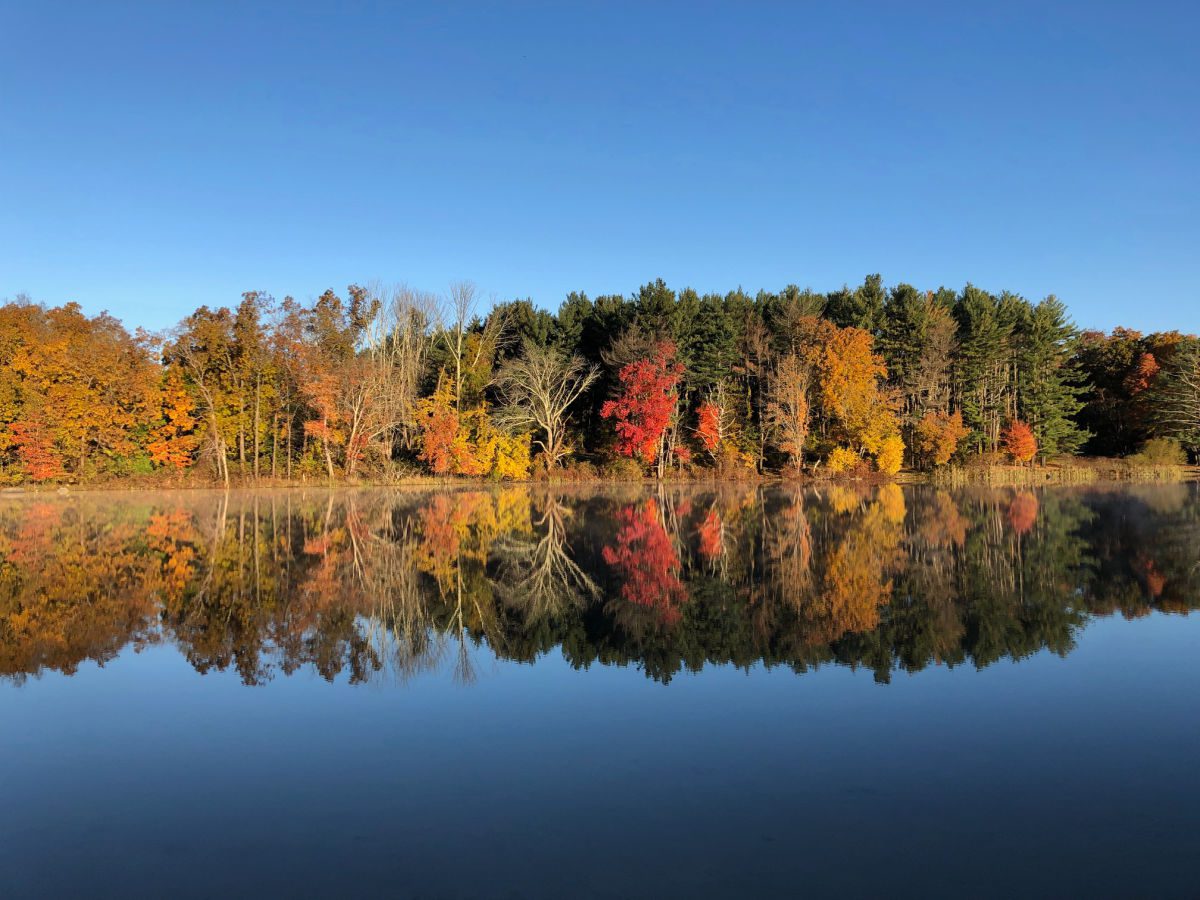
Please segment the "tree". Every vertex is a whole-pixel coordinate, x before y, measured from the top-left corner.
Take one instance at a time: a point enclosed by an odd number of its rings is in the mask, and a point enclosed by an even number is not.
[[[567,433],[569,410],[597,379],[599,372],[596,366],[587,366],[580,356],[568,356],[556,348],[541,346],[527,341],[520,356],[509,361],[500,369],[495,382],[500,401],[498,416],[501,422],[520,428],[534,427],[541,432],[532,443],[540,449],[543,462],[547,469],[552,469],[573,452]]]
[[[781,359],[772,376],[770,392],[766,410],[767,427],[774,445],[785,454],[793,468],[798,472],[803,467],[804,449],[808,436],[810,421],[810,404],[808,398],[812,376],[811,369],[795,353],[789,353]]]
[[[954,454],[961,440],[969,433],[962,422],[961,414],[957,411],[948,414],[939,410],[930,410],[916,423],[913,450],[918,459],[926,465],[937,466],[946,464]]]
[[[1018,412],[1031,427],[1043,455],[1051,456],[1076,451],[1088,436],[1074,421],[1082,406],[1078,382],[1080,377],[1073,364],[1073,346],[1078,334],[1067,317],[1065,306],[1051,295],[1024,314],[1016,331],[1018,346]]]
[[[418,401],[417,411],[421,447],[419,458],[429,466],[435,475],[465,474],[479,474],[481,467],[476,459],[471,445],[469,430],[462,421],[454,406],[455,390],[451,379],[444,376],[439,379],[438,387],[431,396]]]
[[[857,453],[874,455],[878,465],[880,453],[886,453],[885,465],[892,468],[897,447],[903,452],[903,443],[897,444],[899,428],[893,409],[893,402],[882,389],[887,372],[881,357],[873,352],[871,335],[859,328],[849,327],[835,330],[826,341],[820,363],[819,381],[822,412],[833,427],[835,437]]]
[[[1002,443],[1005,450],[1014,461],[1023,464],[1032,461],[1038,451],[1037,439],[1031,427],[1026,423],[1020,420],[1013,420],[1004,430],[1002,436]]]
[[[722,442],[722,420],[723,412],[721,406],[712,400],[704,400],[697,409],[695,432],[703,448],[715,459]]]
[[[151,459],[156,465],[181,469],[186,468],[193,463],[193,455],[198,444],[197,430],[199,422],[193,415],[196,405],[192,394],[188,391],[179,368],[171,367],[164,373],[160,399],[161,419],[152,430],[147,446]]]
[[[614,419],[618,439],[617,448],[622,455],[639,458],[648,464],[657,462],[659,478],[663,475],[666,459],[665,434],[678,400],[677,388],[684,368],[675,361],[675,345],[668,341],[661,341],[656,344],[651,358],[628,363],[621,368],[618,378],[620,387],[617,397],[605,402],[601,410],[601,417]]]
[[[1200,451],[1200,340],[1192,338],[1181,343],[1171,355],[1156,379],[1151,401],[1156,428],[1161,434],[1176,438],[1194,454]]]

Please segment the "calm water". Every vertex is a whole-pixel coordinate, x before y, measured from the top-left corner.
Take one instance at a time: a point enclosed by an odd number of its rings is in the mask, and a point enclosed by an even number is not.
[[[1200,494],[1195,485],[1031,491],[874,488],[564,491],[504,489],[432,494],[394,491],[107,495],[0,499],[0,895],[384,895],[426,897],[838,896],[1197,896],[1200,882],[1200,616]]]

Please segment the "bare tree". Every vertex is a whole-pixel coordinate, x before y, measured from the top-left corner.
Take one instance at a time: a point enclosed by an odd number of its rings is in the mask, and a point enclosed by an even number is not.
[[[506,362],[493,381],[502,402],[497,414],[498,421],[513,427],[534,427],[541,432],[532,442],[540,448],[547,469],[553,468],[572,451],[567,440],[568,410],[597,378],[599,373],[596,367],[588,367],[580,356],[569,356],[555,348],[543,347],[527,341],[521,356]]]
[[[412,449],[416,438],[416,406],[420,385],[430,348],[430,326],[435,316],[437,301],[435,296],[401,284],[389,287],[373,285],[370,292],[380,301],[380,311],[366,334],[365,349],[372,371],[372,389],[377,393],[385,452],[389,459],[396,438],[405,449]]]
[[[808,436],[810,420],[810,408],[808,397],[811,374],[800,358],[793,354],[788,354],[782,358],[772,374],[766,411],[766,425],[774,444],[787,454],[794,468],[799,471],[803,463],[803,448]]]
[[[1179,439],[1182,444],[1195,452],[1200,451],[1200,342],[1186,340],[1171,356],[1156,378],[1152,389],[1156,420],[1160,431]]]

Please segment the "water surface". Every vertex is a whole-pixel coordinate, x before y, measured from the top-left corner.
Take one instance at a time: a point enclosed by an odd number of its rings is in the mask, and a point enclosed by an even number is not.
[[[1030,491],[880,487],[557,490],[519,487],[433,493],[377,490],[34,496],[0,500],[0,893],[23,895],[379,895],[437,897],[617,897],[786,895],[1195,896],[1200,802],[1200,625],[1188,613],[1200,605],[1200,495],[1195,484]]]

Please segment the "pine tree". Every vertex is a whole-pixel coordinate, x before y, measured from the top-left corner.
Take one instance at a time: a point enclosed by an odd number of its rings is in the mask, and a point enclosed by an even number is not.
[[[1075,423],[1075,417],[1083,406],[1078,372],[1073,361],[1073,349],[1078,333],[1067,316],[1065,306],[1052,295],[1028,310],[1018,328],[1016,338],[1018,349],[1018,412],[1032,429],[1043,457],[1075,452],[1089,436]]]

